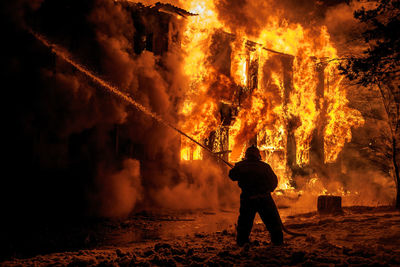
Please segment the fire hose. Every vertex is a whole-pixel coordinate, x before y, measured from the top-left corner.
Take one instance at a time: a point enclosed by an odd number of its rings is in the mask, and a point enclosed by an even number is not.
[[[138,110],[151,117],[160,123],[174,130],[180,134],[184,136],[199,146],[209,153],[218,160],[222,162],[231,168],[235,166],[229,162],[225,160],[216,153],[206,146],[202,144],[172,124],[166,121],[161,117],[159,115],[152,112],[128,95],[124,93],[116,87],[110,84],[99,77],[93,73],[85,67],[71,59],[67,52],[58,46],[49,42],[45,37],[35,32],[31,29],[28,31],[40,42],[51,50],[51,52],[55,54],[67,62],[79,71],[107,90],[123,100],[134,106]],[[295,236],[306,236],[306,234],[293,232],[288,230],[283,224],[279,214],[278,215],[282,229],[285,233]]]

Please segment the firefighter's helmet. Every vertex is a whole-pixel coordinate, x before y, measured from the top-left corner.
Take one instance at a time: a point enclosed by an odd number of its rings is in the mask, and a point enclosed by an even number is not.
[[[254,145],[253,145],[249,147],[248,147],[245,153],[245,159],[254,159],[261,160],[261,157],[259,149]]]

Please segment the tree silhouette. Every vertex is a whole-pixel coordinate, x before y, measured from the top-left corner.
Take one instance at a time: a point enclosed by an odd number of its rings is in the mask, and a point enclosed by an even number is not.
[[[366,28],[362,35],[363,36],[366,47],[359,55],[354,55],[347,58],[340,64],[340,70],[344,74],[351,80],[368,88],[376,88],[379,92],[386,115],[386,120],[389,130],[389,134],[388,138],[390,150],[387,155],[393,167],[393,176],[397,187],[396,208],[400,210],[400,176],[399,172],[400,164],[400,90],[399,86],[400,62],[400,40],[399,36],[400,22],[400,0],[380,0],[376,1],[366,1],[373,6],[368,9],[364,7],[354,12],[354,17],[362,23]]]

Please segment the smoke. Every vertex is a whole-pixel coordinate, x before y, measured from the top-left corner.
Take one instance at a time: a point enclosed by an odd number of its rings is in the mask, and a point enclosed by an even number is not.
[[[176,124],[179,120],[178,110],[184,93],[188,90],[188,78],[183,74],[182,53],[179,47],[171,45],[161,56],[149,51],[137,52],[135,37],[143,21],[129,12],[127,8],[117,2],[105,0],[82,1],[42,1],[32,6],[23,1],[14,6],[26,6],[26,12],[18,13],[18,18],[13,17],[11,21],[19,20],[14,33],[19,41],[5,61],[10,67],[7,72],[13,85],[11,92],[20,92],[27,97],[17,103],[15,117],[15,130],[18,134],[12,137],[14,145],[10,159],[17,170],[13,181],[9,186],[11,201],[19,199],[18,214],[28,216],[29,210],[46,218],[51,217],[99,216],[117,218],[129,215],[132,211],[159,207],[176,209],[207,208],[230,204],[233,185],[226,185],[226,174],[209,162],[207,167],[179,166],[180,135],[110,94],[100,86],[62,59],[50,53],[49,49],[31,37],[25,26],[32,28],[53,42],[65,48],[72,58],[114,85],[148,109],[160,115],[171,124]],[[175,26],[171,34],[181,31],[184,23]],[[157,21],[147,21],[155,30],[160,27]],[[19,165],[29,165],[23,170]]]
[[[137,101],[157,114],[161,114],[166,121],[176,124],[177,118],[175,105],[179,101],[186,84],[183,76],[179,51],[173,47],[164,55],[157,57],[153,53],[145,51],[135,57],[132,42],[134,31],[134,26],[131,17],[119,6],[109,1],[101,1],[96,6],[89,19],[95,29],[96,39],[102,52],[101,65],[106,78],[130,95]],[[118,194],[106,194],[112,188],[121,188],[123,177],[128,175],[133,169],[124,164],[122,171],[110,176],[113,186],[109,187],[105,178],[96,180],[96,185],[104,189],[97,192],[99,201],[109,199],[106,203],[118,203],[121,209],[113,209],[111,205],[101,205],[100,214],[109,216],[124,215],[136,208],[150,208],[157,206],[172,208],[181,208],[182,199],[189,199],[197,190],[195,183],[203,177],[196,177],[194,182],[187,181],[187,174],[179,173],[176,159],[179,152],[177,147],[170,147],[176,144],[179,137],[169,129],[156,123],[150,118],[129,109],[129,115],[124,126],[128,138],[137,143],[143,144],[146,157],[156,161],[152,163],[148,162],[141,166],[142,174],[139,179],[144,179],[142,186],[137,188],[133,195],[140,195],[142,198],[118,198]],[[204,207],[205,203],[186,201],[185,208],[194,207]],[[159,61],[166,65],[165,70],[160,66]],[[137,204],[136,200],[144,200]],[[154,29],[160,26],[153,25]]]
[[[294,214],[312,212],[316,210],[318,197],[322,195],[342,196],[342,206],[370,206],[393,205],[394,197],[396,190],[394,181],[381,172],[375,169],[369,170],[352,170],[340,177],[333,177],[329,178],[316,176],[304,177],[296,177],[295,179],[297,186],[295,191],[285,191],[283,195],[278,193],[275,197],[278,207],[290,207],[289,213]]]
[[[394,195],[396,190],[394,182],[386,176],[379,172],[375,170],[376,171],[359,172],[361,171],[352,171],[348,173],[349,180],[347,183],[347,187],[350,192],[355,192],[353,195],[345,196],[343,201],[343,205],[348,205],[346,206],[355,205],[378,206],[381,205],[392,205]]]
[[[338,49],[339,55],[345,55],[357,53],[363,46],[361,35],[363,30],[363,26],[354,18],[354,12],[366,4],[358,1],[351,1],[349,4],[342,3],[332,7],[328,8],[323,19],[322,23],[327,26],[329,32],[335,45]]]
[[[270,10],[271,4],[267,1],[216,1],[216,7],[218,11],[218,17],[223,23],[229,27],[231,31],[235,33],[243,31],[250,36],[258,36],[260,30],[264,27],[267,20],[270,15]]]
[[[143,145],[146,156],[149,160],[144,160],[141,170],[142,187],[140,189],[143,197],[136,204],[136,209],[159,207],[173,209],[208,208],[226,205],[232,195],[230,188],[224,181],[227,177],[218,167],[209,162],[204,169],[204,161],[201,165],[179,166],[179,140],[181,136],[137,112],[128,111],[129,115],[125,124],[126,135],[133,141]],[[178,114],[179,106],[184,94],[188,89],[188,78],[183,74],[182,57],[182,52],[178,47],[170,46],[167,53],[157,57],[152,52],[143,51],[139,56],[133,56],[132,37],[120,32],[123,27],[133,28],[132,22],[128,16],[122,16],[117,13],[124,11],[120,10],[115,14],[111,11],[111,5],[101,9],[97,7],[90,18],[96,29],[96,38],[102,49],[103,55],[101,59],[103,70],[111,81],[121,87],[136,100],[143,105],[163,117],[168,122],[175,124],[179,121]],[[111,25],[115,17],[124,18],[122,22],[116,26],[118,31]],[[159,27],[156,22],[152,22],[155,29]],[[177,31],[185,25],[177,25]]]
[[[284,26],[289,22],[294,24],[299,23],[303,25],[317,25],[320,20],[322,20],[329,5],[316,1],[311,0],[297,1],[293,0],[275,1],[271,0],[267,1],[237,1],[217,0],[215,5],[218,11],[218,19],[222,22],[234,33],[244,32],[247,36],[258,37],[262,29],[271,22],[271,18],[275,20],[279,18],[277,22]],[[344,1],[337,1],[336,5],[341,3]]]
[[[123,163],[123,170],[113,174],[108,173],[110,170],[99,168],[100,172],[97,178],[97,183],[89,198],[91,202],[90,206],[94,208],[95,215],[114,218],[115,217],[125,217],[132,211],[138,201],[140,201],[143,197],[143,188],[141,183],[140,170],[140,162],[132,159],[126,159]]]
[[[229,207],[238,199],[239,193],[239,189],[227,177],[226,173],[212,161],[205,159],[204,162],[194,162],[185,166],[182,166],[181,182],[180,182],[173,186],[166,186],[154,193],[157,202],[160,207],[169,208],[186,209],[184,210],[205,208],[215,210],[221,207]]]

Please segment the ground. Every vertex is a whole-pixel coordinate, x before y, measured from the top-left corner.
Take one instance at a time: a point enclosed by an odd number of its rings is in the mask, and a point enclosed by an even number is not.
[[[315,212],[298,215],[283,216],[286,227],[294,231],[307,233],[307,237],[293,237],[285,234],[285,246],[274,246],[270,244],[269,235],[258,218],[251,234],[252,243],[248,250],[235,246],[235,223],[236,211],[196,212],[175,215],[157,215],[145,213],[139,214],[127,220],[115,222],[102,222],[104,233],[101,238],[93,232],[85,237],[85,242],[93,244],[86,249],[75,249],[26,257],[16,256],[0,264],[4,266],[19,266],[23,265],[46,266],[51,265],[68,266],[126,266],[130,265],[157,266],[194,265],[252,265],[256,266],[267,265],[343,266],[352,265],[358,266],[373,265],[400,266],[400,212],[387,207],[347,207],[342,214],[330,215],[320,215]]]

